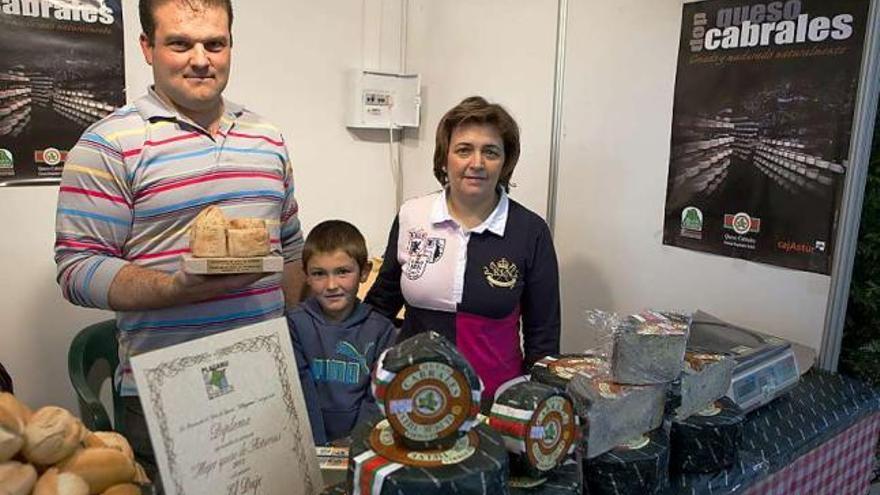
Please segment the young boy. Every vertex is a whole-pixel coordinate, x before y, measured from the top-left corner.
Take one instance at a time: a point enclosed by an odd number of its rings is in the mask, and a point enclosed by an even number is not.
[[[319,445],[348,436],[355,425],[379,413],[370,389],[370,377],[373,366],[382,351],[393,343],[394,329],[391,321],[357,299],[358,286],[366,280],[372,265],[367,259],[365,240],[356,227],[344,221],[332,220],[320,223],[311,230],[305,242],[302,259],[311,295],[299,307],[288,312],[287,317],[315,443]]]

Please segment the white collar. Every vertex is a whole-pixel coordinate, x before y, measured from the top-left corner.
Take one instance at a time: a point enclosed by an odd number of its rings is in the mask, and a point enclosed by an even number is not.
[[[499,236],[504,236],[509,207],[509,197],[502,187],[498,189],[500,195],[499,200],[491,214],[480,224],[466,231],[468,232],[482,233],[487,230]],[[444,188],[436,197],[433,204],[430,217],[431,223],[436,224],[447,222],[453,222],[457,224],[456,220],[452,217],[448,210],[447,201],[448,188]]]

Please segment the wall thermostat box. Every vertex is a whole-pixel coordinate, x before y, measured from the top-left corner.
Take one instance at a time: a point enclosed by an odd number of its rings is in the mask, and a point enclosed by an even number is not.
[[[420,76],[416,74],[399,74],[361,70],[355,70],[350,72],[349,83],[349,102],[345,125],[350,128],[367,129],[400,129],[404,127],[418,127],[420,116]]]

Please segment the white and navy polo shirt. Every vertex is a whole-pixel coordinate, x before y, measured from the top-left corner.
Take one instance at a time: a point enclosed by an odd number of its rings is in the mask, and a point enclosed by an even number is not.
[[[365,300],[387,316],[392,317],[405,304],[406,315],[399,341],[428,330],[436,331],[453,342],[474,367],[485,384],[484,394],[490,397],[501,383],[524,373],[527,367],[542,357],[559,352],[560,312],[558,265],[549,229],[543,219],[502,193],[496,208],[481,225],[467,230],[458,224],[448,213],[445,192],[441,191],[408,201],[402,207],[392,227],[382,269]]]

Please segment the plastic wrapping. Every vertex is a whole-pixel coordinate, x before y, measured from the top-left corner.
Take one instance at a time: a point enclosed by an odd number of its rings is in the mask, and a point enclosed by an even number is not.
[[[661,493],[669,484],[669,433],[665,426],[655,430],[641,438],[633,439],[625,445],[620,445],[600,456],[593,459],[586,460],[584,464],[584,479],[590,495],[651,495]]]
[[[411,449],[428,449],[449,447],[476,425],[482,390],[482,383],[471,366],[449,341],[435,332],[425,332],[408,339],[385,351],[378,360],[372,382],[372,389],[380,410],[387,418],[402,444]]]
[[[576,413],[582,418],[582,444],[587,458],[593,458],[632,438],[659,427],[663,419],[667,388],[666,384],[640,386],[622,385],[614,383],[610,377],[607,361],[596,359],[594,367],[584,367],[577,372],[568,384],[567,392],[573,401]]]
[[[640,385],[666,383],[676,379],[681,371],[690,325],[690,316],[672,312],[644,311],[636,315],[631,315],[620,323],[614,330],[612,336],[613,342],[611,358],[612,375],[616,383]]]
[[[426,456],[425,451],[408,449],[398,445],[399,452],[410,458],[407,464],[390,460],[378,454],[372,447],[371,439],[375,436],[375,423],[371,421],[357,426],[352,435],[347,483],[348,492],[352,495],[396,495],[400,494],[443,495],[454,493],[472,493],[503,494],[507,492],[507,481],[509,477],[508,454],[499,435],[487,425],[480,423],[468,435],[477,438],[473,454],[457,458],[439,457],[434,459],[434,466],[425,466]],[[456,447],[451,449],[458,452]]]
[[[509,482],[509,491],[510,495],[579,495],[583,492],[581,470],[577,461],[573,459],[569,459],[566,463],[559,467],[548,475],[548,477],[539,484],[534,486],[528,481],[524,481],[511,475]]]
[[[554,387],[560,390],[566,390],[568,384],[577,372],[583,370],[589,372],[605,365],[607,359],[600,355],[585,353],[583,354],[564,354],[556,356],[548,356],[536,362],[531,369],[531,380]]]
[[[699,411],[703,410],[717,400],[724,396],[730,386],[733,370],[736,364],[732,358],[719,354],[700,353],[687,351],[683,365],[680,390],[681,404],[675,410],[675,419],[682,420]]]
[[[573,453],[578,435],[577,421],[572,404],[568,397],[557,388],[531,381],[523,381],[512,385],[501,393],[492,407],[489,419],[489,425],[500,434],[510,455],[510,470],[512,476],[523,476],[533,478],[543,478],[560,465]]]
[[[745,416],[740,408],[726,397],[715,402],[714,406],[692,415],[686,419],[673,421],[671,433],[672,457],[671,464],[675,472],[689,472],[706,473],[718,471],[732,466],[736,460],[737,451],[741,441]]]

